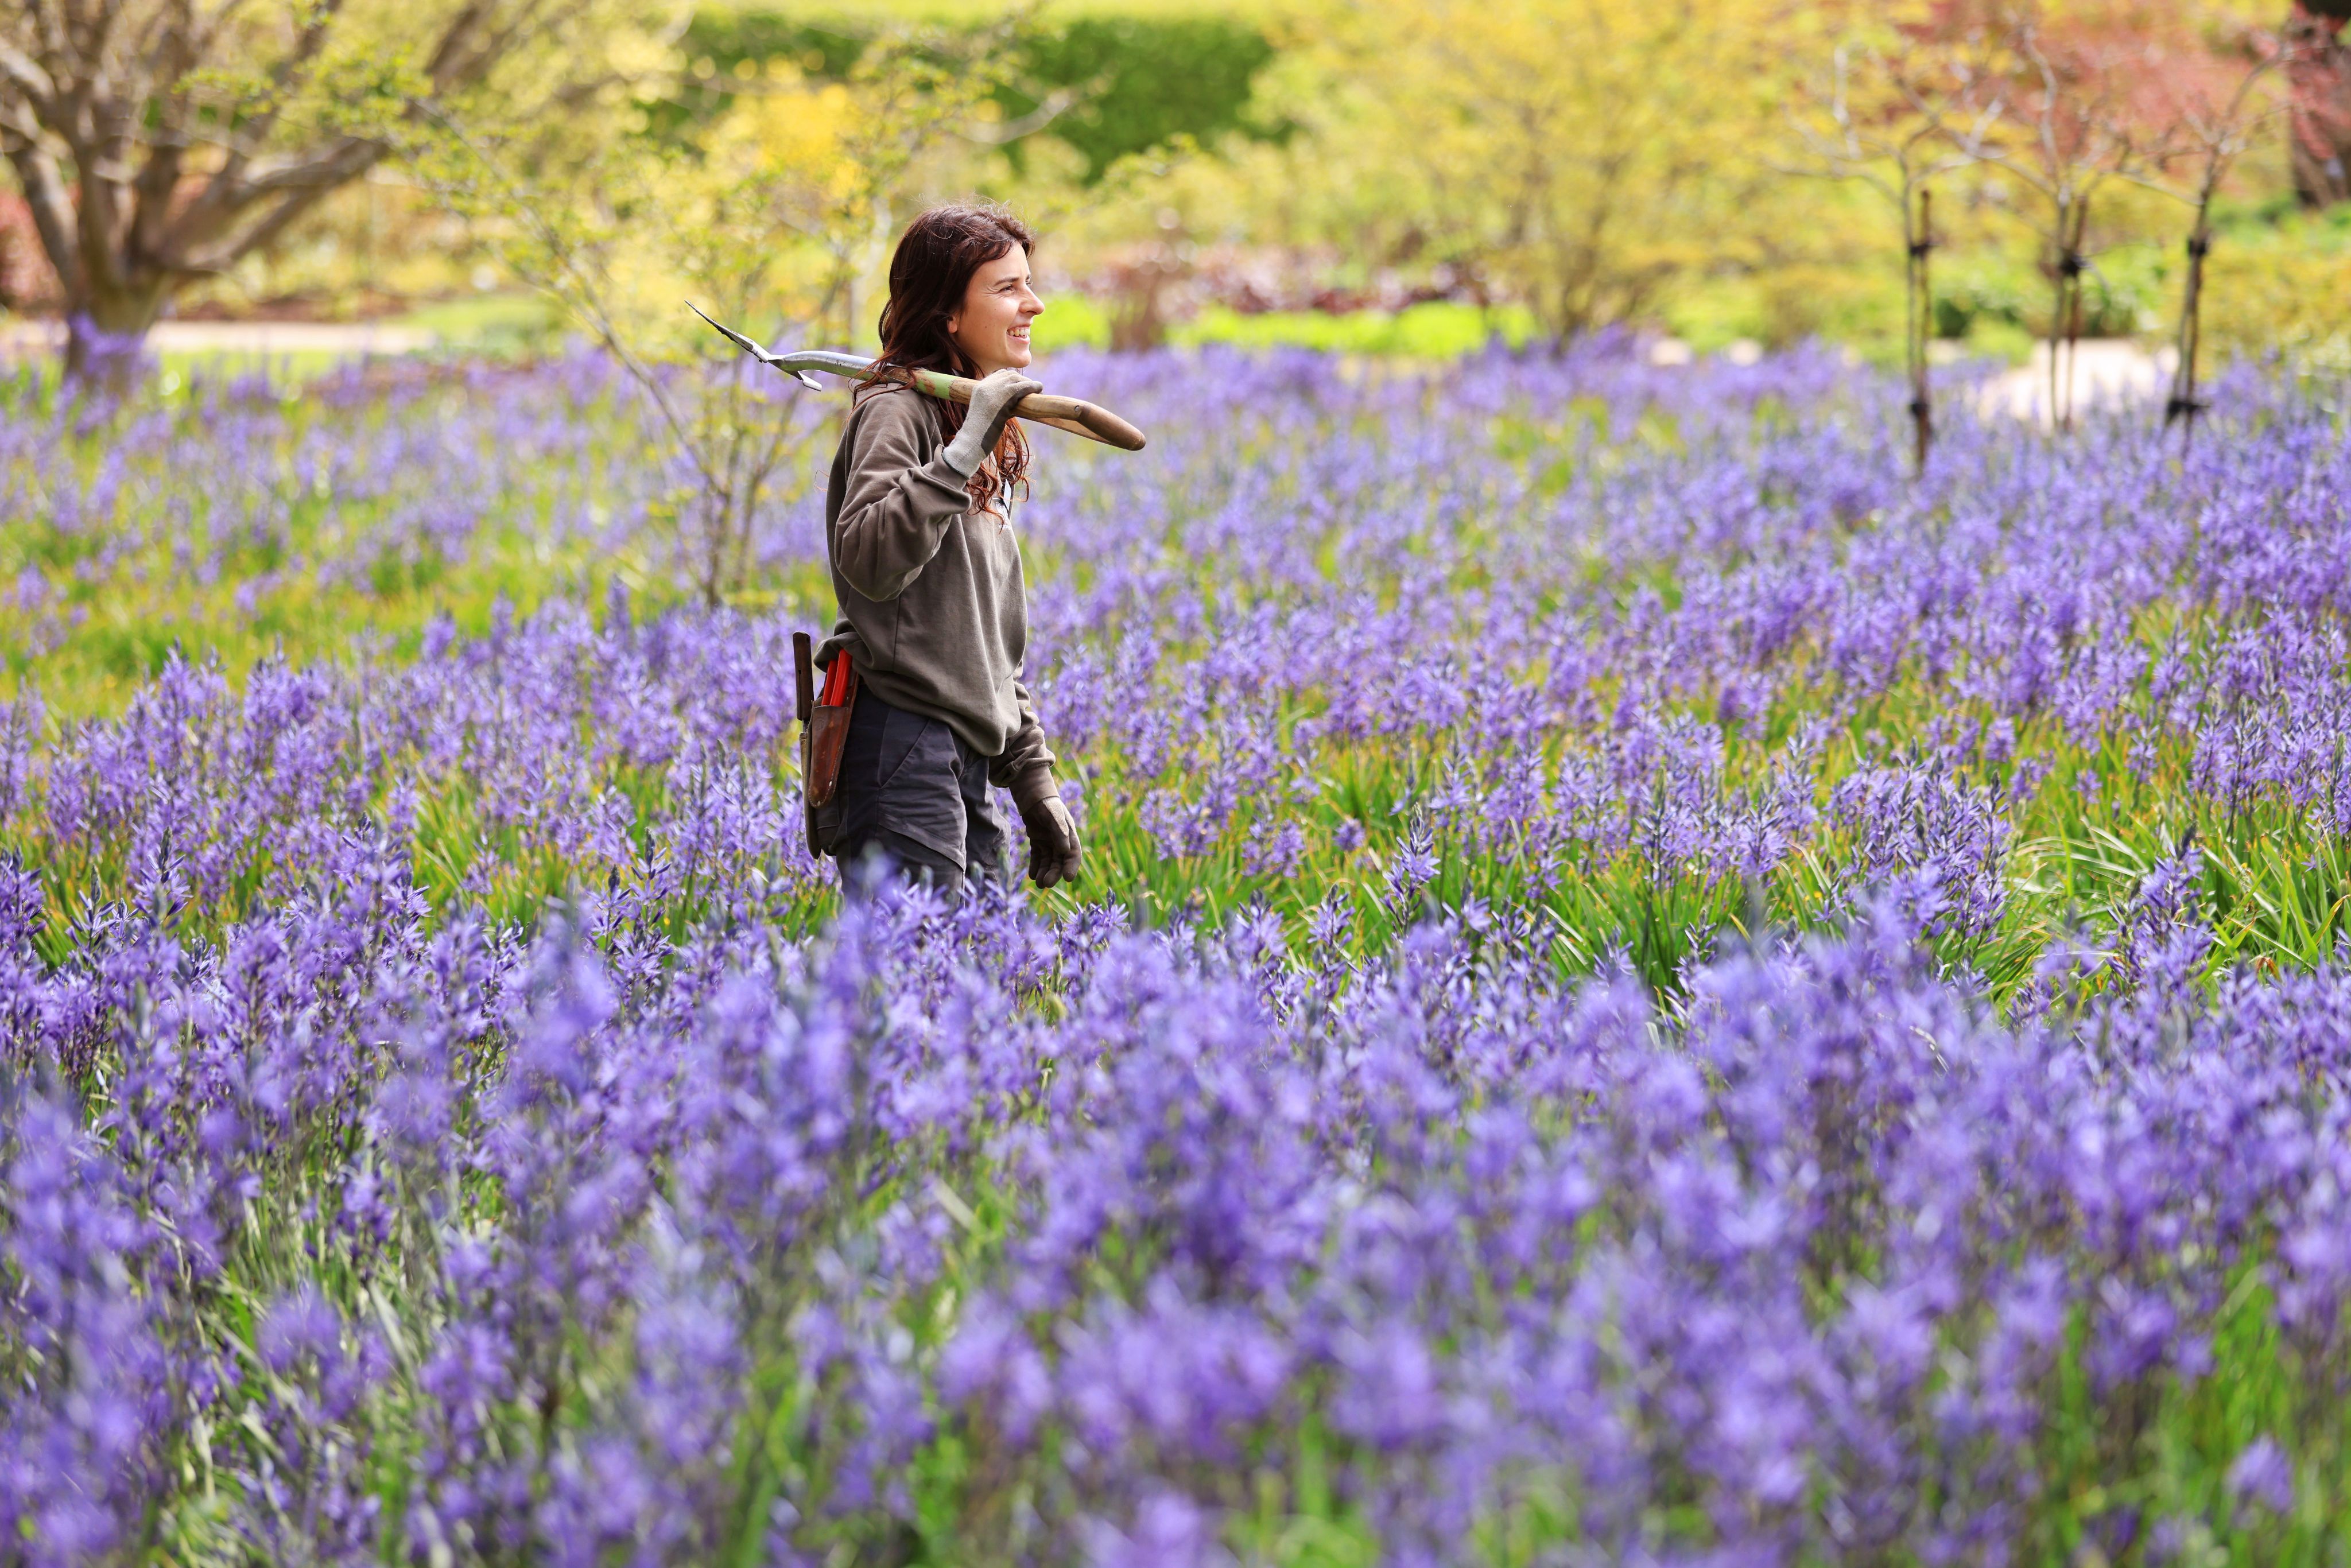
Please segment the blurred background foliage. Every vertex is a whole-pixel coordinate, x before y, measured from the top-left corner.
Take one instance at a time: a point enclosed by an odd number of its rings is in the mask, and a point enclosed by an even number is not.
[[[559,231],[597,267],[611,319],[639,323],[649,356],[710,351],[674,300],[696,288],[789,340],[869,340],[888,242],[906,215],[929,201],[973,194],[1011,201],[1047,231],[1045,344],[1301,343],[1368,353],[1445,356],[1499,334],[1520,341],[1622,326],[1678,337],[1698,351],[1828,338],[1882,362],[1901,358],[1903,236],[1883,199],[1851,182],[1802,178],[1795,127],[1826,60],[1856,40],[1965,41],[2026,11],[2079,58],[2124,40],[2136,99],[2111,108],[2147,143],[2177,130],[2188,88],[2235,79],[2295,26],[2334,39],[2336,7],[2284,0],[2045,0],[2037,6],[1940,0],[1877,7],[1837,0],[1445,0],[1407,6],[1353,0],[1071,0],[1020,5],[904,0],[704,0],[633,43],[632,97],[464,141],[500,178],[455,180],[447,136],[429,128],[274,242],[179,296],[179,316],[410,319],[466,342],[542,347],[582,320],[580,293],[543,252]],[[2344,359],[2351,284],[2351,206],[2325,201],[2294,152],[2351,124],[2338,41],[2331,89],[2280,69],[2254,106],[2252,132],[2215,201],[2204,340],[2221,354]],[[1932,331],[1964,350],[2016,359],[2051,328],[2051,260],[2024,186],[1981,166],[1938,182]],[[2096,198],[2086,237],[2082,331],[2156,341],[2170,331],[2182,287],[2188,172],[2153,158]],[[0,194],[0,303],[37,315],[57,298],[18,200]]]

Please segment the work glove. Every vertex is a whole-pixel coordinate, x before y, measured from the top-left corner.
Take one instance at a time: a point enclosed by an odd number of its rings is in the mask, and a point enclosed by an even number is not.
[[[1050,769],[1040,768],[1021,780],[1014,789],[1015,802],[1029,837],[1031,854],[1029,875],[1039,889],[1049,889],[1063,882],[1074,882],[1081,869],[1082,853],[1075,821],[1060,797]]]
[[[961,428],[944,451],[947,461],[964,477],[969,479],[994,451],[1017,404],[1027,396],[1043,391],[1042,384],[1021,374],[1019,371],[1008,368],[998,371],[978,382]]]

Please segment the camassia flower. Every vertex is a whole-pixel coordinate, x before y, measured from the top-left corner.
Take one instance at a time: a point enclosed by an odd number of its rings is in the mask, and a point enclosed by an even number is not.
[[[2085,1546],[2311,1556],[2351,1524],[2331,1475],[2351,1357],[2351,977],[2339,934],[2351,451],[2324,398],[2239,374],[2190,452],[2117,416],[2066,444],[1960,414],[1916,483],[1888,387],[1817,353],[1681,372],[1604,341],[1388,376],[1301,353],[1068,359],[1054,380],[1135,415],[1155,440],[1134,457],[1057,444],[1019,519],[1035,582],[1030,672],[1089,837],[1081,902],[990,886],[957,902],[900,888],[844,908],[797,832],[789,637],[810,606],[704,609],[668,594],[645,417],[599,360],[330,380],[298,407],[254,385],[101,414],[19,396],[0,423],[7,528],[47,530],[0,597],[28,674],[0,729],[0,1535],[38,1564],[173,1557],[436,1562],[1676,1562],[2014,1561]],[[78,604],[171,578],[212,616],[107,702],[68,687]],[[582,542],[634,554],[634,589],[554,573],[543,600],[400,620],[417,577]],[[407,630],[310,660],[196,634],[261,624],[299,590]],[[815,500],[787,484],[758,518],[754,559],[808,559]]]
[[[1908,898],[1866,904],[1847,936],[1758,945],[1698,969],[1671,1014],[1623,979],[1563,980],[1505,914],[1435,922],[1369,961],[1288,950],[1279,923],[1084,937],[1021,906],[886,895],[814,942],[714,926],[632,978],[561,923],[524,943],[331,903],[266,916],[213,949],[159,946],[128,927],[53,969],[25,971],[27,1064],[78,1051],[126,1090],[110,1112],[71,1092],[8,1102],[9,1517],[45,1562],[116,1552],[183,1484],[164,1458],[196,1444],[256,1548],[330,1554],[390,1534],[421,1551],[702,1560],[745,1533],[804,1554],[914,1528],[948,1495],[982,1528],[1084,1552],[1239,1551],[1254,1506],[1225,1485],[1237,1465],[1271,1466],[1289,1510],[1308,1466],[1397,1554],[1449,1562],[1503,1523],[1615,1553],[1640,1547],[1666,1478],[1698,1507],[1677,1536],[1807,1555],[1878,1543],[1982,1544],[2047,1508],[2030,1455],[2066,1411],[2051,1398],[2065,1364],[2147,1423],[2213,1375],[2228,1313],[2258,1311],[2321,1363],[2339,1354],[2351,1253],[2328,1244],[2351,1183],[2341,972],[2171,1001],[2152,1028],[2137,992],[2077,998],[2065,1023],[2011,1029],[1935,965]],[[2284,1460],[2237,1448],[2210,1458],[2237,1496],[2271,1505]],[[2265,1440],[2287,1456],[2328,1405],[2282,1406]],[[287,1281],[257,1315],[235,1306],[258,1271]],[[944,1453],[987,1458],[940,1494]],[[2252,1269],[2275,1281],[2262,1307],[2234,1288]]]

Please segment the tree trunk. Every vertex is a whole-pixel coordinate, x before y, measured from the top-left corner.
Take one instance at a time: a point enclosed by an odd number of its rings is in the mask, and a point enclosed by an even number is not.
[[[96,384],[119,393],[129,389],[141,355],[145,337],[154,324],[171,290],[166,279],[141,280],[127,288],[79,288],[68,301],[65,369],[68,378]]]
[[[1933,338],[1933,313],[1929,261],[1935,244],[1932,234],[1931,193],[1920,190],[1917,227],[1912,226],[1907,186],[1903,193],[1903,219],[1906,251],[1906,361],[1911,393],[1909,408],[1914,428],[1914,461],[1916,472],[1923,476],[1934,436],[1928,350]]]
[[[2351,5],[2343,0],[2297,0],[2284,29],[2290,96],[2289,135],[2292,172],[2296,193],[2306,207],[2319,208],[2351,200],[2351,48],[2342,34]]]

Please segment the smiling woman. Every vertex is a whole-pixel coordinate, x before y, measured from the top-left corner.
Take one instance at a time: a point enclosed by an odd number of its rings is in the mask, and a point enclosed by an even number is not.
[[[1031,362],[1030,323],[1046,308],[1030,287],[1030,256],[1037,241],[1034,233],[1008,212],[993,206],[945,206],[918,216],[903,235],[890,269],[890,293],[878,325],[883,347],[877,369],[928,370],[997,381],[998,392],[975,395],[969,416],[956,409],[946,417],[974,502],[985,510],[1026,479],[1029,455],[1025,435],[1008,412],[1039,384],[1026,382],[1019,395],[1006,397],[1001,391]]]
[[[1050,752],[1024,678],[1029,612],[1020,551],[1011,524],[1016,486],[1025,497],[1029,453],[1012,410],[1041,385],[1019,373],[1031,361],[1030,325],[1044,308],[1030,285],[1034,235],[1007,211],[952,205],[919,216],[900,239],[880,326],[882,369],[940,371],[981,378],[967,410],[882,382],[862,393],[833,463],[827,501],[827,543],[840,615],[817,660],[827,668],[825,707],[850,709],[833,777],[822,753],[810,780],[810,845],[836,855],[853,889],[859,865],[877,859],[950,892],[970,878],[1001,879],[1008,869],[1006,826],[990,787],[1009,788],[1032,845],[1031,876],[1041,888],[1075,877],[1081,857],[1074,822],[1059,797]]]
[[[949,319],[946,330],[952,342],[974,362],[982,377],[1026,367],[1031,362],[1030,322],[1045,309],[1032,288],[1030,262],[1026,249],[1015,247],[973,272],[962,305]]]

